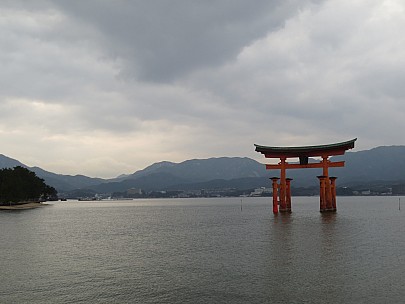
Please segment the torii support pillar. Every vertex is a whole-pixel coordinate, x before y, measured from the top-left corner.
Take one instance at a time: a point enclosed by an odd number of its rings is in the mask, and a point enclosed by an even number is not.
[[[326,187],[325,183],[326,179],[326,176],[317,176],[320,182],[320,211],[323,212],[327,210],[326,203]]]
[[[336,201],[336,181],[337,177],[330,177],[331,186],[332,200],[332,211],[336,211],[337,210]]]
[[[291,204],[291,182],[292,178],[286,178],[286,206],[287,212],[291,212],[292,211]]]
[[[286,212],[288,211],[287,206],[286,196],[287,190],[286,171],[286,157],[282,157],[281,156],[279,165],[281,170],[280,171],[280,192],[279,190],[280,206],[279,211],[282,212]]]
[[[278,177],[275,177],[271,178],[272,182],[273,196],[273,212],[274,214],[278,213],[278,182],[279,178]]]
[[[285,187],[283,187],[283,179],[281,179],[277,177],[273,177],[272,179],[271,177],[272,182],[273,194],[273,213],[284,212],[291,212],[291,178],[286,178],[284,179],[285,183]],[[278,184],[278,180],[280,180],[280,185]],[[280,203],[280,207],[279,209],[279,205]]]

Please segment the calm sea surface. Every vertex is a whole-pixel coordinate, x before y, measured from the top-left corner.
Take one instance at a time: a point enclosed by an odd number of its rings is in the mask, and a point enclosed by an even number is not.
[[[55,202],[52,206],[31,210],[0,212],[0,303],[405,303],[405,198],[402,198],[403,210],[399,210],[399,197],[338,197],[338,212],[334,214],[320,214],[318,197],[293,197],[293,214],[272,215],[271,198],[244,198],[241,205],[241,198],[201,199],[180,199],[90,202]]]

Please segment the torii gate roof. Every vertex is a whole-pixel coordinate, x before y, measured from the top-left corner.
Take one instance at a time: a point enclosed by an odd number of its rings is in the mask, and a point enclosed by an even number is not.
[[[259,152],[265,155],[266,158],[292,157],[313,157],[326,155],[330,156],[335,155],[342,155],[346,152],[344,151],[354,148],[354,144],[357,138],[351,140],[343,142],[324,145],[309,146],[287,147],[282,147],[264,146],[255,144],[255,151]]]

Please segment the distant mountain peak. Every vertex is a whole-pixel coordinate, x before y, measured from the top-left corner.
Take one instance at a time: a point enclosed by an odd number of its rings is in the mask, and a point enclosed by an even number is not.
[[[162,162],[157,162],[152,164],[152,165],[146,167],[145,169],[136,172],[144,171],[148,171],[148,172],[156,170],[163,168],[173,167],[177,164],[172,162],[166,161],[160,161]]]

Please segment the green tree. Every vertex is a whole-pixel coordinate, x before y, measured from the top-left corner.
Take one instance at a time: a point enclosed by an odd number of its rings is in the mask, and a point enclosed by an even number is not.
[[[8,168],[2,169],[0,171],[0,204],[6,204],[11,202],[15,203],[25,201],[37,201],[53,199],[57,197],[57,190],[45,184],[44,180],[36,176],[36,174],[21,166],[17,166],[12,169]]]

